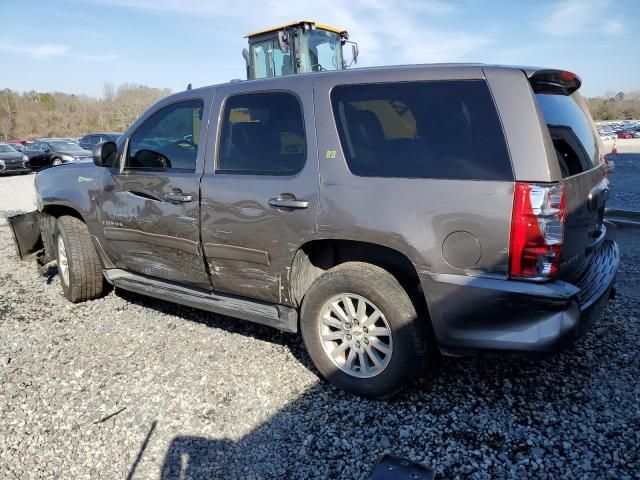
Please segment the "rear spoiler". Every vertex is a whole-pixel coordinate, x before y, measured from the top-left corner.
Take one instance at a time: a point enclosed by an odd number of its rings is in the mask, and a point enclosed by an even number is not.
[[[523,71],[527,76],[535,93],[544,93],[562,95],[570,95],[579,89],[582,83],[581,78],[575,73],[563,70],[547,69],[528,69],[524,68]]]

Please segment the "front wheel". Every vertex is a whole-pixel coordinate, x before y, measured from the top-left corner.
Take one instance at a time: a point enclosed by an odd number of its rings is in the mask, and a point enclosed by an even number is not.
[[[54,160],[53,158],[52,165],[54,166],[58,166],[62,164],[63,163],[61,159],[57,158],[55,158]]]
[[[105,287],[101,264],[93,244],[86,224],[77,218],[70,216],[61,216],[56,220],[55,245],[58,270],[64,296],[72,302],[76,303],[97,298],[103,294]]]
[[[425,322],[418,317],[416,310],[406,291],[388,271],[370,264],[358,262],[349,262],[335,267],[325,273],[314,282],[303,301],[301,316],[302,335],[309,355],[320,372],[329,382],[346,391],[368,397],[380,397],[392,394],[409,384],[419,376],[433,349],[429,331]]]

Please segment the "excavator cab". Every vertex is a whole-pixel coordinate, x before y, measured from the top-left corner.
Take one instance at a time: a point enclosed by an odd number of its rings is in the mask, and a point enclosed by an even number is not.
[[[296,22],[251,33],[246,36],[249,44],[249,49],[244,49],[243,54],[246,63],[248,79],[255,79],[309,72],[345,69],[353,63],[357,62],[358,48],[356,42],[348,42],[348,34],[345,30],[306,20]],[[348,64],[345,60],[343,54],[343,46],[348,43],[352,45],[352,59]]]

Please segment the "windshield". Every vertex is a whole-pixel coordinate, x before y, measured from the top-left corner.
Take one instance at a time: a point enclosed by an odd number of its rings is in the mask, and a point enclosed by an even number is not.
[[[6,153],[13,152],[17,152],[17,150],[11,146],[7,144],[0,144],[0,153]]]
[[[323,30],[315,29],[302,31],[300,42],[301,71],[307,72],[312,71],[338,70],[343,68],[343,64],[341,38],[339,34]]]
[[[564,177],[574,175],[590,169],[599,164],[598,143],[596,133],[589,114],[579,93],[576,92],[570,95],[539,93],[535,96],[541,109],[559,158]]]
[[[85,151],[79,145],[73,142],[69,141],[52,141],[47,143],[56,151],[75,152],[73,151]]]

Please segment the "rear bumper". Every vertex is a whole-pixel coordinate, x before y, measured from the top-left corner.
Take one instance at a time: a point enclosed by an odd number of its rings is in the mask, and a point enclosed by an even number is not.
[[[571,343],[589,328],[601,315],[611,294],[620,259],[618,247],[614,240],[606,240],[599,249],[590,254],[587,267],[581,275],[570,283],[561,280],[540,284],[501,279],[471,277],[460,275],[431,275],[425,288],[435,335],[443,353],[462,355],[481,349],[517,351],[548,352],[556,351]]]

